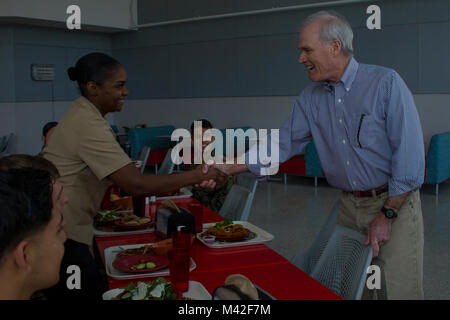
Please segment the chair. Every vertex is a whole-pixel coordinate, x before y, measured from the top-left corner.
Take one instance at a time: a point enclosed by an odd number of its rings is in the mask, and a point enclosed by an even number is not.
[[[439,184],[445,181],[450,178],[450,131],[445,133],[438,134],[431,137],[430,145],[426,157],[426,172],[425,183],[430,184],[435,184],[435,190],[436,200],[437,200],[439,189]]]
[[[172,161],[171,156],[172,148],[169,148],[167,152],[165,157],[158,171],[158,175],[167,175],[172,173],[174,169],[175,164]]]
[[[236,184],[231,187],[231,188],[219,212],[222,217],[231,219],[237,221],[241,221],[245,212],[246,207],[250,194],[249,190]]]
[[[238,174],[237,177],[237,185],[243,186],[244,187],[250,191],[250,194],[243,214],[241,218],[241,221],[247,221],[251,210],[253,199],[255,194],[258,181],[254,175],[248,172],[243,172],[245,173]]]
[[[349,300],[360,300],[362,295],[366,280],[367,275],[367,271],[372,259],[372,247],[364,245],[367,236],[354,230],[338,225],[336,225],[334,231],[317,263],[312,270],[311,276],[344,299]]]
[[[309,249],[305,252],[294,257],[290,262],[295,265],[307,274],[311,274],[317,262],[320,258],[337,223],[337,219],[339,211],[339,201],[336,201],[326,221],[314,242]]]
[[[141,151],[140,154],[140,155],[138,160],[142,161],[141,173],[144,174],[147,163],[147,160],[149,156],[151,148],[148,146],[144,146]]]
[[[11,133],[8,135],[3,136],[1,140],[0,141],[0,156],[8,156],[9,154],[9,150],[11,146],[12,139],[14,135],[15,134]]]

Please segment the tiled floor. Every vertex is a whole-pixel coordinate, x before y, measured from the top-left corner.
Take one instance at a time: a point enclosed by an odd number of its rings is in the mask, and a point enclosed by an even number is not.
[[[312,178],[289,176],[287,186],[279,182],[260,182],[258,185],[249,219],[250,222],[272,233],[276,237],[268,245],[288,259],[308,249],[314,240],[326,219],[334,204],[339,199],[340,191],[332,188],[323,179],[319,181],[317,191],[314,187],[314,182]],[[424,185],[421,190],[421,196],[424,221],[425,242],[424,255],[424,291],[426,299],[450,299],[450,180],[440,185],[438,203],[434,194],[435,188],[431,185]]]

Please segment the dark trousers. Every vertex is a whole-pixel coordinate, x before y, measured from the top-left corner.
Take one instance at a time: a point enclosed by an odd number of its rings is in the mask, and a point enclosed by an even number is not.
[[[49,300],[102,300],[102,294],[107,290],[105,282],[99,272],[97,265],[96,260],[89,251],[89,247],[85,244],[80,243],[70,239],[65,242],[65,252],[61,263],[60,274],[60,281],[54,286],[44,291],[45,297]],[[74,288],[69,290],[68,283],[68,278],[70,283],[74,283],[73,279],[75,272],[68,272],[69,266],[78,266],[80,271],[80,289]]]

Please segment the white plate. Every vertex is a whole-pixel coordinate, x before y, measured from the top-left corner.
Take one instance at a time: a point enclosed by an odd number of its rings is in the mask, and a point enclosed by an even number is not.
[[[106,270],[107,275],[115,279],[124,280],[130,279],[149,278],[163,276],[169,276],[169,267],[161,269],[155,272],[147,273],[126,273],[118,270],[113,267],[113,263],[115,260],[118,253],[126,249],[132,249],[141,247],[145,245],[150,245],[153,243],[143,243],[145,244],[127,245],[110,247],[105,249],[104,251]],[[191,257],[190,267],[190,271],[194,270],[197,267],[194,261]]]
[[[170,196],[160,197],[156,197],[156,200],[176,199],[187,198],[191,197],[193,195],[191,191],[187,188],[183,188],[185,187],[181,188],[180,189],[180,193],[183,193],[179,195]]]
[[[194,281],[189,281],[189,289],[187,292],[183,293],[183,297],[189,298],[197,300],[211,300],[212,298],[208,291],[206,289],[200,282]],[[110,300],[120,294],[124,289],[120,288],[116,288],[118,289],[113,289],[108,291],[103,294],[103,300]]]
[[[251,245],[259,243],[263,243],[274,239],[274,236],[266,231],[246,221],[233,221],[234,224],[241,224],[243,227],[248,229],[256,234],[256,237],[250,240],[237,241],[231,242],[222,242],[216,241],[212,243],[207,243],[200,237],[200,233],[197,233],[196,237],[205,245],[211,248],[219,248],[234,247]],[[203,225],[203,231],[206,231],[210,227],[215,225],[217,223],[208,223]]]

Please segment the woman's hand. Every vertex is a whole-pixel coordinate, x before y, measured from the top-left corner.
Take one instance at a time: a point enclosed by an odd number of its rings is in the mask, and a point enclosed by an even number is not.
[[[219,185],[223,183],[228,176],[224,173],[219,170],[208,165],[204,164],[205,165],[199,166],[196,169],[199,175],[199,179],[203,180],[200,184],[196,184],[196,186],[199,186],[205,188],[213,189],[217,185]]]

